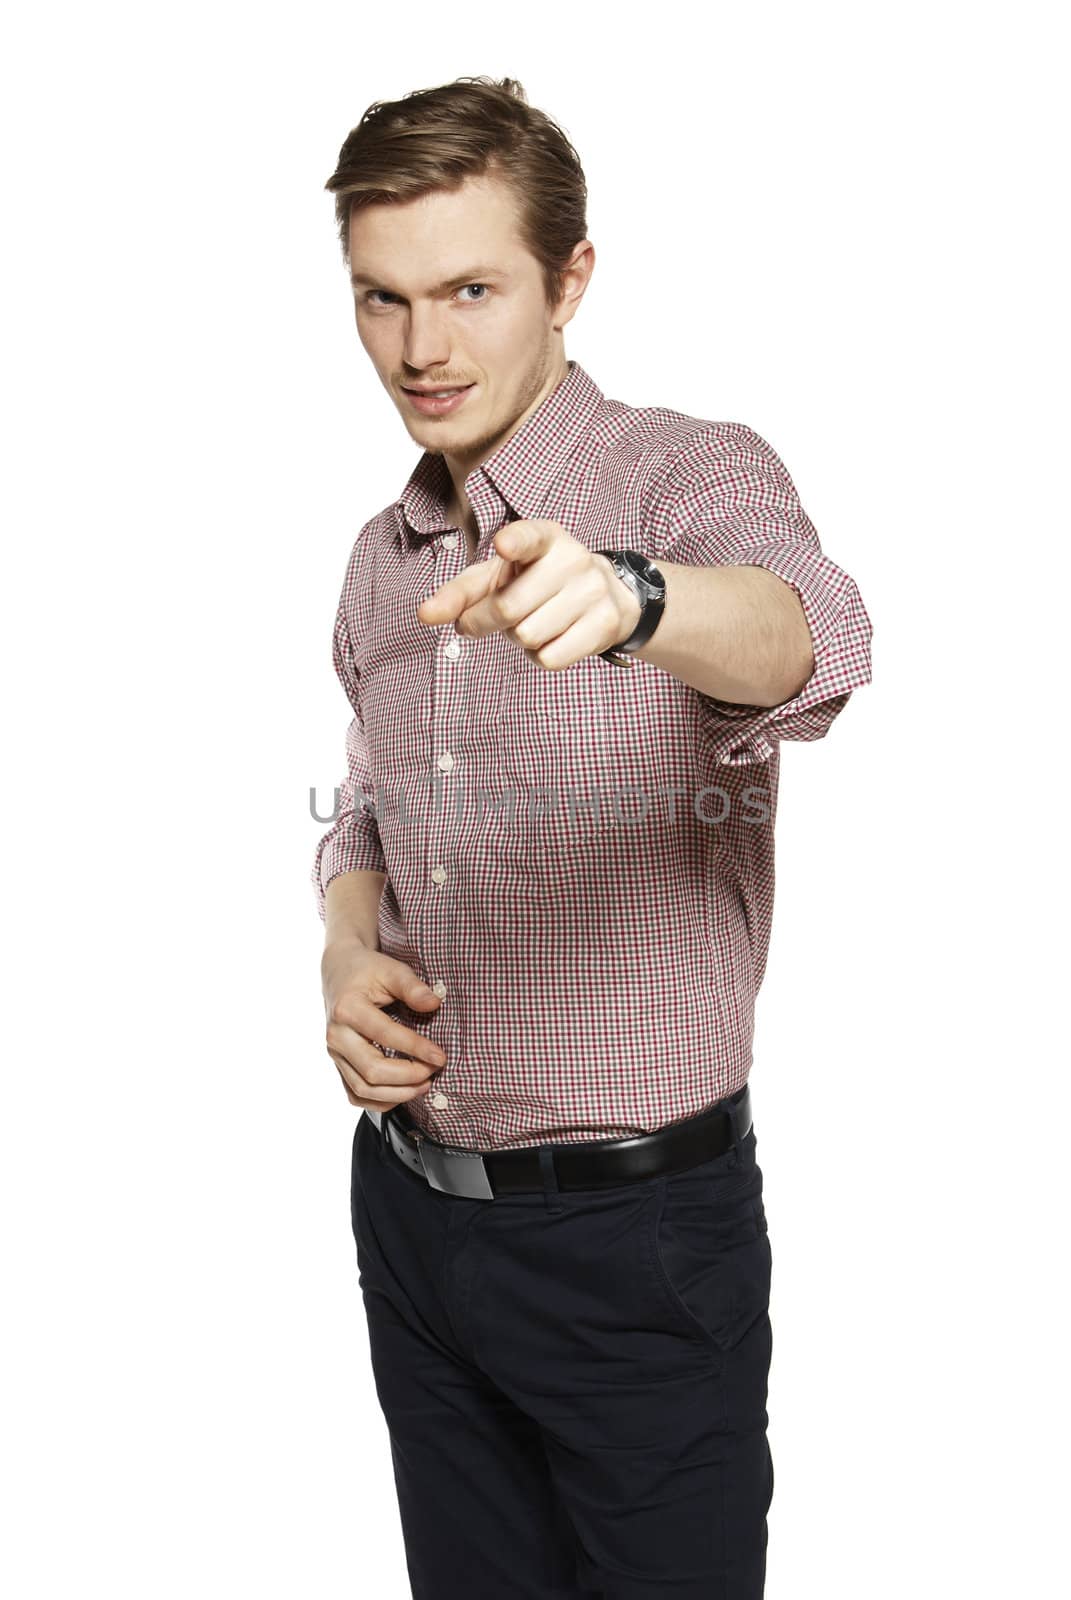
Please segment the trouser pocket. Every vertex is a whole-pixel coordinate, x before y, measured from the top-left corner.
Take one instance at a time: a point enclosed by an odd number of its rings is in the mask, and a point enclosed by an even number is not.
[[[727,1155],[691,1171],[661,1178],[654,1186],[645,1215],[645,1243],[651,1281],[666,1313],[682,1334],[701,1345],[720,1364],[758,1319],[768,1313],[771,1277],[771,1256],[762,1195],[762,1174],[754,1159],[754,1140],[750,1137],[743,1143],[744,1159],[740,1165],[730,1166]]]

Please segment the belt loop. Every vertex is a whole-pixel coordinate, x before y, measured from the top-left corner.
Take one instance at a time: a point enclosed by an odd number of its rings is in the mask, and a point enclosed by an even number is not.
[[[735,1167],[741,1164],[742,1156],[742,1136],[740,1131],[741,1123],[738,1103],[729,1097],[726,1104],[726,1110],[729,1117],[732,1136],[733,1159],[731,1165]]]
[[[552,1212],[562,1212],[565,1208],[559,1197],[560,1193],[553,1162],[553,1148],[548,1145],[539,1145],[538,1155],[547,1209]]]

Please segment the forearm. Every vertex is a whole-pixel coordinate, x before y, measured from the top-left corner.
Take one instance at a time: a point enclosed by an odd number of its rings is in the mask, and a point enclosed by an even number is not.
[[[798,694],[815,669],[811,635],[798,594],[788,583],[761,567],[747,565],[690,567],[659,560],[657,566],[665,576],[667,589],[664,612],[652,638],[635,654],[711,697],[729,702],[767,707],[778,706]]]
[[[384,872],[362,869],[337,874],[328,884],[325,893],[325,945],[340,939],[356,937],[371,950],[379,949],[378,928],[378,912],[382,891],[388,875]]]

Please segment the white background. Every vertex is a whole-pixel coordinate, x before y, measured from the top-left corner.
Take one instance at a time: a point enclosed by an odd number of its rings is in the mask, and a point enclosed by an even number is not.
[[[348,709],[330,663],[330,631],[346,557],[359,526],[399,493],[417,453],[358,343],[326,183],[342,141],[369,103],[471,74],[514,75],[578,146],[589,181],[597,270],[565,343],[610,397],[749,423],[783,456],[827,553],[857,579],[874,626],[874,685],[857,692],[825,741],[783,749],[776,918],[751,1076],[774,1264],[770,1439],[776,1467],[766,1592],[773,1600],[1050,1594],[1060,1587],[1068,1328],[1056,1311],[1066,1281],[1063,786],[1067,508],[1065,78],[1054,7],[929,4],[561,8],[110,6],[23,9],[3,50],[4,377],[5,989],[1,1174],[4,1221],[4,1588],[15,1597],[408,1596],[385,1424],[374,1393],[348,1213],[352,1109],[324,1049],[309,791],[339,782]]]

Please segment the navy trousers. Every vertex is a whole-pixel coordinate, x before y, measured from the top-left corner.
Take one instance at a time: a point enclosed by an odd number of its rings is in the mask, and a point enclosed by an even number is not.
[[[771,1258],[754,1129],[722,1155],[684,1172],[604,1189],[560,1192],[546,1159],[542,1192],[484,1199],[454,1196],[433,1188],[400,1161],[369,1117],[359,1117],[353,1143],[351,1211],[376,1391],[387,1423],[412,1600],[761,1600],[774,1469],[766,1433]]]

